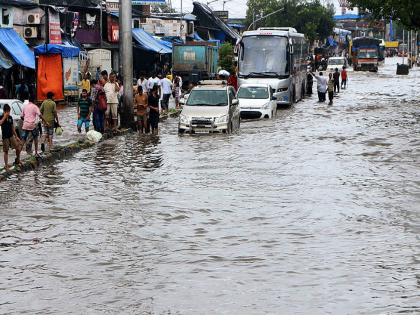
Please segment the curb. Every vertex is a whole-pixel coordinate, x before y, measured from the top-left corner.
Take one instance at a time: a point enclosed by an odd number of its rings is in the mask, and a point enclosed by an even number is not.
[[[43,165],[50,164],[57,161],[73,155],[85,149],[90,148],[97,144],[86,139],[76,141],[63,146],[57,146],[53,148],[52,152],[45,154],[38,158],[32,156],[22,161],[23,166],[19,167],[13,167],[11,170],[7,171],[4,168],[0,169],[0,183],[13,175],[22,173],[30,171],[35,169]],[[122,136],[133,132],[133,129],[125,129],[119,130],[113,133],[107,133],[103,134],[103,137],[99,143],[115,137]],[[176,110],[160,116],[160,122],[165,121],[169,118],[177,118],[180,114],[180,110]]]

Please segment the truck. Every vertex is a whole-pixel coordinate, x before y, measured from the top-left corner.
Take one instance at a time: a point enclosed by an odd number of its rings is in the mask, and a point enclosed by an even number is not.
[[[352,53],[352,57],[353,69],[356,71],[371,71],[376,72],[378,71],[379,61],[381,54],[381,50],[380,46],[383,42],[379,39],[368,37],[359,37],[353,39]]]
[[[195,84],[202,80],[214,79],[216,77],[219,57],[219,48],[216,44],[207,42],[188,42],[184,44],[173,44],[172,62],[173,72],[182,77],[184,86],[188,86],[189,82]]]

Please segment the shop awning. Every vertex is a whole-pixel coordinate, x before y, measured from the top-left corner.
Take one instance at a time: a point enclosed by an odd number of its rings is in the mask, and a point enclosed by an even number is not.
[[[67,58],[78,57],[80,52],[80,50],[78,47],[67,44],[48,44],[46,45],[40,45],[36,47],[35,48],[35,53],[36,55],[49,54],[61,54],[63,58]]]
[[[151,35],[144,31],[143,29],[138,28],[132,30],[133,38],[138,44],[141,48],[146,50],[149,51],[161,54],[170,54],[172,53],[172,49],[164,45],[157,40]]]
[[[12,57],[15,62],[20,65],[24,66],[28,68],[35,69],[35,59],[34,54],[28,47],[19,35],[14,29],[8,28],[0,28],[0,44]]]
[[[7,53],[5,53],[1,48],[0,50],[0,69],[8,69],[12,67],[15,63],[11,57],[9,57]]]

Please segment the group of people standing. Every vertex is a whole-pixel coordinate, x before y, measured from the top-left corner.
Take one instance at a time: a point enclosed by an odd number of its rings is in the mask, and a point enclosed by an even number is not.
[[[53,99],[54,95],[51,91],[47,93],[47,97],[39,108],[35,103],[35,98],[27,92],[22,96],[25,100],[24,106],[21,117],[23,121],[22,130],[22,134],[18,133],[11,115],[11,107],[6,103],[3,108],[3,113],[0,117],[0,123],[2,132],[2,136],[4,157],[5,169],[9,170],[8,157],[9,149],[15,149],[16,153],[15,165],[21,165],[20,155],[25,145],[28,152],[32,152],[32,143],[35,147],[35,156],[38,156],[38,148],[40,135],[42,137],[41,142],[41,149],[44,153],[48,144],[48,150],[51,151],[53,144],[54,129],[59,127],[59,117],[58,119],[56,104]]]
[[[340,92],[340,87],[345,90],[347,86],[348,75],[344,65],[340,73],[338,68],[336,68],[333,73],[329,73],[328,79],[324,76],[322,71],[317,75],[310,71],[308,76],[314,77],[317,81],[317,89],[319,102],[326,102],[326,95],[328,92],[329,106],[333,104],[334,95]],[[341,77],[341,83],[339,82]]]
[[[169,102],[171,95],[174,96],[176,108],[180,107],[180,101],[182,85],[182,77],[175,75],[168,75],[166,76],[153,74],[147,80],[145,76],[140,77],[137,82],[137,87],[134,98],[134,111],[137,117],[137,125],[140,133],[147,133],[150,131],[154,134],[158,134],[158,127],[160,112],[165,113],[169,110]]]

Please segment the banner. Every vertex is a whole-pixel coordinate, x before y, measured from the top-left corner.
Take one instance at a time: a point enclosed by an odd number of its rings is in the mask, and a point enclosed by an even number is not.
[[[48,11],[49,29],[49,43],[54,44],[61,44],[62,42],[61,33],[60,20],[59,13],[49,9]]]
[[[78,84],[79,64],[79,60],[76,56],[75,58],[63,58],[63,71],[64,89],[67,90],[78,90]]]
[[[166,4],[166,0],[138,0],[140,1],[133,0],[132,3],[134,5],[161,5]]]

